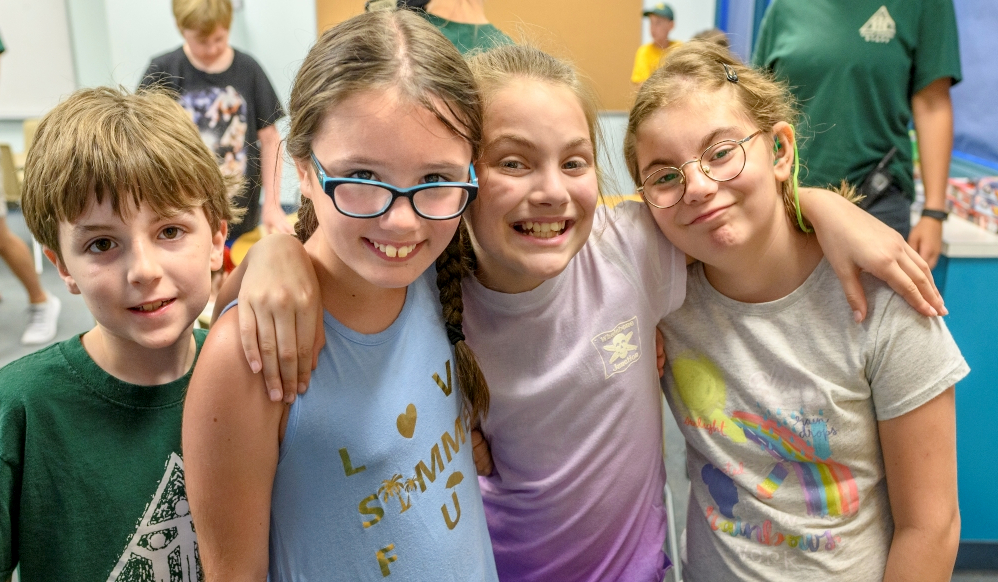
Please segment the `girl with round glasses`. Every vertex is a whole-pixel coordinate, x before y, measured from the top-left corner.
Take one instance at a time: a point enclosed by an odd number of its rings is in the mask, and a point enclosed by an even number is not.
[[[290,93],[288,152],[295,162],[303,198],[296,230],[304,245],[294,248],[296,261],[312,264],[320,292],[325,348],[319,355],[310,390],[291,405],[268,399],[262,378],[240,354],[238,307],[223,315],[213,327],[191,381],[184,412],[183,439],[187,487],[206,579],[219,580],[407,580],[495,581],[497,577],[473,461],[469,430],[488,411],[488,388],[463,336],[461,286],[462,260],[459,217],[477,190],[469,166],[476,154],[481,130],[481,107],[473,76],[455,48],[420,17],[408,12],[378,12],[358,16],[325,32],[305,57]],[[314,309],[301,319],[315,319]]]
[[[626,160],[659,228],[675,245],[697,260],[688,270],[685,304],[663,321],[670,371],[665,380],[666,396],[687,444],[687,465],[691,483],[683,577],[690,582],[787,579],[859,581],[917,579],[941,582],[950,578],[959,541],[955,435],[954,384],[970,371],[941,318],[922,318],[883,283],[864,274],[862,284],[870,305],[867,319],[860,324],[840,317],[848,308],[832,268],[799,211],[793,105],[786,86],[738,63],[726,50],[699,42],[678,48],[639,91],[628,124]],[[690,158],[718,139],[722,140],[689,163]]]

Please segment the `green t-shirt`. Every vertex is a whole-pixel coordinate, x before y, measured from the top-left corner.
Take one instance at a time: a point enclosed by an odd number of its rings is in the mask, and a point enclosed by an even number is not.
[[[19,359],[0,370],[0,580],[6,579],[19,563],[22,582],[58,580],[86,582],[156,580],[195,582],[203,578],[183,479],[183,466],[180,454],[182,406],[191,371],[176,381],[156,386],[138,386],[118,380],[99,368],[86,352],[78,336]],[[207,332],[194,330],[198,355]]]
[[[484,51],[499,46],[514,44],[511,38],[491,24],[478,25],[454,22],[428,13],[424,13],[425,18],[446,36],[464,56],[478,50]]]
[[[799,127],[802,183],[817,186],[838,185],[842,178],[857,186],[893,146],[898,149],[890,168],[899,186],[910,198],[914,196],[912,153],[908,129],[912,116],[911,97],[937,79],[949,77],[956,83],[961,77],[957,31],[952,0],[774,0],[764,17],[752,63],[773,71],[778,78],[787,80],[804,113]]]

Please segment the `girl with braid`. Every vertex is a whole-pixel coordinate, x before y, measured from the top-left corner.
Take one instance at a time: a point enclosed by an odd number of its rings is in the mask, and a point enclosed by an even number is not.
[[[660,389],[655,350],[656,325],[684,302],[687,259],[660,233],[645,205],[631,200],[611,210],[598,206],[601,190],[597,161],[598,133],[596,101],[571,66],[533,48],[506,45],[478,55],[469,62],[481,89],[485,112],[481,155],[475,159],[482,190],[466,215],[475,276],[464,279],[465,330],[492,388],[489,416],[481,421],[481,433],[490,444],[494,468],[489,468],[486,440],[479,441],[483,461],[482,491],[500,579],[538,581],[661,580],[670,563],[662,549],[665,536]],[[854,257],[869,263],[864,252],[904,242],[885,226],[876,241],[860,238],[849,227],[878,222],[830,192],[808,191],[801,196],[827,240],[839,243],[837,260],[846,274],[855,272]],[[256,298],[299,279],[287,257],[264,264],[274,283],[248,272],[245,287]],[[900,249],[894,280],[923,281],[927,296],[938,299],[916,256]],[[251,344],[274,333],[267,328],[290,319],[260,308],[258,334],[243,340]],[[931,309],[920,296],[912,301]],[[851,322],[848,309],[839,315]]]
[[[308,392],[289,405],[268,400],[261,378],[247,365],[240,347],[237,306],[222,316],[212,330],[192,378],[185,405],[183,436],[187,488],[207,580],[380,580],[389,575],[406,580],[497,580],[472,454],[469,429],[488,411],[488,389],[462,333],[460,216],[478,192],[472,163],[481,133],[481,109],[473,77],[456,49],[417,14],[381,12],[361,15],[325,32],[306,57],[292,87],[287,148],[297,167],[303,199],[297,231],[320,286],[325,343]]]

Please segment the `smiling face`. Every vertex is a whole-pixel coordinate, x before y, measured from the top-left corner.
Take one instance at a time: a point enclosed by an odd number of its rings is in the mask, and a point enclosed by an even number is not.
[[[440,181],[468,182],[472,150],[470,144],[445,126],[434,113],[390,90],[373,90],[357,93],[333,107],[326,116],[312,145],[313,153],[329,178],[346,177],[380,181],[400,188]],[[313,202],[319,227],[307,246],[333,274],[382,288],[400,288],[409,285],[429,267],[447,246],[456,231],[460,219],[430,220],[418,217],[407,198],[399,198],[384,215],[373,218],[352,218],[341,214],[319,184],[311,159],[295,161],[302,193]],[[447,111],[441,102],[440,111]]]
[[[192,208],[168,218],[160,217],[146,205],[129,208],[123,219],[115,214],[108,199],[100,205],[93,201],[72,223],[64,222],[58,227],[62,260],[53,260],[71,292],[81,294],[106,342],[129,342],[148,349],[168,348],[180,341],[189,341],[193,322],[208,302],[211,284],[211,271],[221,267],[226,228],[213,232],[202,208]],[[52,251],[47,251],[52,259],[57,259]]]
[[[664,209],[649,207],[660,229],[679,249],[707,264],[733,264],[764,252],[778,236],[786,236],[792,231],[777,183],[789,179],[792,145],[782,148],[774,155],[772,133],[763,133],[744,143],[746,163],[740,175],[728,182],[716,182],[708,178],[696,163],[685,166],[686,194],[678,204]],[[640,176],[644,178],[664,166],[677,166],[697,158],[708,146],[725,139],[740,140],[758,130],[729,91],[723,90],[713,93],[683,98],[654,112],[636,130],[636,158]],[[781,122],[772,128],[784,144],[793,144],[789,126]]]
[[[495,93],[485,112],[483,156],[476,168],[481,182],[479,197],[470,205],[467,216],[479,267],[476,275],[484,285],[494,290],[510,293],[527,291],[562,272],[589,238],[598,197],[598,187],[593,144],[582,107],[576,95],[567,87],[536,80],[520,79]]]

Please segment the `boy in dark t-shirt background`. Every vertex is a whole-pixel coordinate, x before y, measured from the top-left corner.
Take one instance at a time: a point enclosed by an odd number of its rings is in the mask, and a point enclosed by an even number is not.
[[[280,168],[279,158],[280,136],[274,123],[284,115],[277,95],[261,66],[249,55],[233,48],[228,42],[232,18],[231,0],[173,0],[173,10],[177,26],[185,41],[181,47],[153,58],[139,87],[160,85],[177,92],[180,103],[191,116],[205,143],[215,154],[224,175],[245,177],[245,187],[232,194],[235,206],[246,209],[242,222],[229,229],[229,245],[243,233],[253,230],[261,221],[268,231],[294,233],[280,206]],[[261,185],[265,196],[262,208],[259,202]]]

